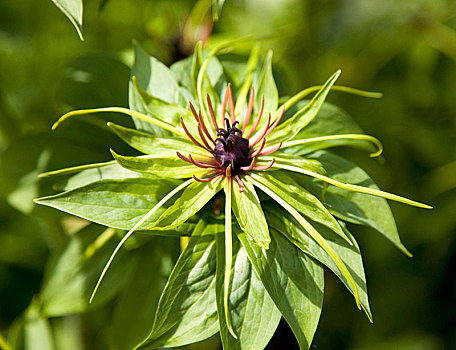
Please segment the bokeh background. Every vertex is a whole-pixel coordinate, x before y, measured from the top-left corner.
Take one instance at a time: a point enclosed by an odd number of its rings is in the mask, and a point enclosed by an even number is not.
[[[290,95],[305,87],[321,83],[337,69],[343,69],[339,84],[384,93],[383,100],[374,100],[333,92],[328,100],[344,108],[367,133],[381,139],[385,148],[383,159],[373,160],[361,152],[345,149],[336,150],[365,169],[382,189],[433,205],[432,212],[391,203],[402,239],[414,256],[410,260],[372,230],[352,226],[363,253],[374,324],[358,311],[350,295],[336,278],[327,272],[324,307],[312,349],[456,349],[456,2],[452,0],[226,0],[220,19],[216,24],[205,11],[208,1],[160,0],[113,0],[107,1],[87,0],[84,4],[83,42],[67,19],[50,0],[1,0],[0,5],[0,331],[4,338],[26,329],[40,339],[44,330],[58,349],[109,349],[108,328],[115,298],[106,305],[75,314],[48,320],[33,316],[33,305],[39,297],[42,280],[52,255],[63,247],[81,223],[55,211],[34,205],[32,199],[51,192],[54,180],[38,180],[39,172],[80,164],[110,160],[109,147],[128,152],[128,148],[105,129],[103,119],[83,119],[74,122],[74,127],[51,132],[49,128],[60,114],[75,108],[127,105],[127,87],[135,42],[167,64],[189,55],[196,40],[202,39],[214,42],[254,33],[264,49],[273,49],[276,79],[282,96]],[[282,324],[268,348],[273,349],[294,349],[293,334]],[[25,342],[24,349],[46,349],[46,341],[36,341],[34,347]],[[193,345],[193,349],[217,347],[217,338],[204,345]]]

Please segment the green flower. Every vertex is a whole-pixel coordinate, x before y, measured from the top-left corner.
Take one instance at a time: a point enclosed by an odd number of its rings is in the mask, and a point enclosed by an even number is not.
[[[354,296],[357,306],[363,309],[371,320],[361,256],[355,240],[343,221],[373,226],[408,255],[399,238],[385,198],[424,208],[429,206],[381,191],[361,169],[324,149],[343,144],[370,150],[373,157],[383,152],[380,142],[371,136],[361,134],[345,114],[324,100],[331,89],[372,97],[376,94],[334,85],[340,70],[321,86],[305,89],[279,106],[277,90],[272,74],[270,54],[263,59],[254,48],[247,64],[215,56],[224,46],[218,47],[205,56],[198,45],[193,58],[175,64],[170,70],[138,50],[137,77],[132,78],[130,89],[130,109],[113,107],[70,112],[62,117],[54,126],[73,116],[101,112],[119,112],[132,116],[139,131],[109,123],[109,127],[125,141],[145,155],[135,157],[123,156],[112,151],[115,161],[78,167],[47,173],[42,176],[110,168],[116,176],[88,183],[58,195],[37,199],[38,203],[48,205],[107,226],[128,230],[108,261],[92,294],[92,299],[116,253],[127,239],[138,230],[156,234],[190,235],[190,239],[170,276],[159,303],[152,330],[142,347],[179,346],[204,339],[219,331],[224,348],[264,349],[277,326],[281,315],[287,320],[302,348],[309,347],[319,319],[323,293],[323,264],[334,272]],[[161,80],[154,81],[154,74],[148,76],[138,66],[141,59],[154,67],[149,72],[161,71]],[[317,92],[310,101],[300,101],[311,92]],[[341,134],[330,134],[336,122]],[[223,216],[219,215],[223,198],[225,208]],[[128,178],[122,178],[122,169],[128,170]],[[225,196],[217,195],[222,188]],[[232,91],[237,92],[236,103]]]

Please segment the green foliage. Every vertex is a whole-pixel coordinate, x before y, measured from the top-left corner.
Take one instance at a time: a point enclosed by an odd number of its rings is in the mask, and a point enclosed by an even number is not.
[[[335,273],[353,295],[357,304],[372,321],[361,255],[357,243],[341,220],[373,226],[405,252],[397,233],[386,198],[422,207],[426,205],[380,191],[365,173],[347,161],[320,150],[338,145],[350,145],[372,151],[363,141],[376,145],[381,152],[379,142],[359,133],[360,129],[341,110],[323,103],[341,71],[333,75],[305,105],[279,123],[279,115],[289,109],[308,93],[304,90],[278,108],[278,93],[272,74],[271,53],[264,59],[254,60],[239,95],[246,99],[245,90],[253,89],[245,108],[238,107],[243,130],[250,143],[250,167],[236,174],[236,157],[226,166],[221,158],[213,158],[217,123],[221,123],[227,106],[232,123],[238,118],[230,86],[224,91],[216,86],[228,84],[223,67],[229,63],[216,59],[216,53],[230,45],[222,43],[207,54],[198,45],[191,66],[186,61],[173,71],[138,48],[130,85],[130,109],[118,108],[89,109],[67,113],[54,126],[54,130],[64,120],[87,113],[107,111],[131,115],[140,131],[109,123],[109,127],[128,144],[145,155],[123,156],[111,151],[116,163],[129,171],[138,173],[138,177],[102,179],[60,194],[39,199],[37,203],[44,204],[111,227],[129,230],[111,255],[97,283],[91,300],[104,284],[103,279],[112,263],[121,259],[116,256],[124,242],[138,230],[147,230],[186,234],[188,229],[181,226],[192,217],[198,222],[161,295],[151,332],[142,344],[142,348],[180,346],[205,339],[219,331],[224,349],[244,348],[263,349],[272,336],[282,315],[291,327],[302,350],[310,347],[320,316],[323,298],[323,264]],[[219,196],[212,204],[213,215],[202,209],[223,187],[225,194],[225,224],[223,229]],[[324,127],[330,116],[347,125],[337,127],[344,132],[350,132],[344,142],[344,134],[334,136]],[[201,112],[189,111],[180,97],[182,93],[198,103]],[[116,165],[109,163],[70,169],[87,171]],[[192,76],[190,91],[178,83]],[[127,339],[139,341],[144,328]],[[249,120],[252,111],[260,112],[258,119]],[[324,112],[322,121],[318,122],[318,113],[323,108]],[[306,137],[305,130],[309,124],[311,137]],[[269,118],[260,119],[262,108]],[[156,299],[156,291],[144,297]],[[229,142],[223,131],[217,135]],[[273,153],[281,146],[287,152]],[[192,178],[183,184],[177,179]],[[338,143],[320,137],[333,137]],[[321,180],[337,187],[322,185]],[[258,197],[255,186],[263,193]],[[232,210],[237,221],[232,222]],[[152,316],[150,310],[143,317]],[[254,48],[251,58],[257,54]]]
[[[362,2],[313,4],[307,1],[226,2],[221,22],[216,23],[205,51],[199,46],[192,57],[173,63],[191,52],[195,39],[211,31],[210,0],[198,1],[199,8],[186,17],[195,1],[164,1],[84,2],[84,43],[79,42],[67,20],[52,3],[30,2],[27,7],[10,0],[0,4],[1,33],[0,108],[0,301],[0,347],[65,349],[102,348],[133,348],[150,334],[159,298],[178,255],[176,235],[193,239],[197,221],[206,227],[216,222],[219,230],[210,239],[219,280],[225,281],[227,273],[222,210],[224,195],[219,193],[185,223],[170,230],[141,230],[132,233],[114,259],[92,304],[87,303],[100,271],[124,232],[105,231],[112,236],[81,269],[64,257],[81,242],[86,229],[95,233],[84,243],[90,248],[75,250],[76,260],[92,249],[104,227],[76,229],[86,222],[33,204],[30,199],[58,192],[76,191],[101,181],[151,180],[161,184],[162,176],[122,168],[112,157],[108,147],[125,156],[180,154],[202,160],[208,153],[186,139],[179,125],[181,115],[192,135],[199,139],[197,125],[188,107],[189,100],[209,120],[204,94],[209,93],[220,117],[220,104],[227,82],[233,87],[236,115],[242,121],[247,108],[249,88],[255,87],[254,112],[258,110],[262,95],[270,94],[273,121],[283,105],[286,109],[282,124],[309,104],[309,98],[322,87],[316,85],[297,93],[304,86],[322,82],[340,67],[343,72],[337,83],[379,89],[386,93],[381,103],[340,94],[354,91],[334,84],[328,98],[342,109],[325,101],[316,115],[294,138],[282,144],[282,151],[263,157],[258,166],[275,159],[274,167],[256,174],[274,183],[275,191],[327,242],[336,260],[307,232],[295,218],[260,189],[243,204],[252,215],[247,221],[236,214],[237,184],[233,182],[232,261],[227,294],[219,285],[213,297],[211,327],[193,333],[192,322],[205,307],[197,308],[178,333],[179,322],[166,333],[161,344],[176,346],[201,340],[219,331],[225,347],[264,348],[275,330],[281,313],[236,235],[243,235],[256,250],[261,249],[252,238],[266,232],[262,227],[266,219],[270,254],[276,240],[288,242],[315,265],[326,266],[325,286],[325,310],[314,343],[318,348],[454,348],[449,325],[452,317],[452,263],[454,227],[454,98],[454,6],[442,0],[428,0],[366,4]],[[366,171],[382,188],[435,202],[439,215],[396,206],[394,219],[386,199],[351,190],[349,184],[379,190]],[[55,116],[72,109],[113,106],[129,107],[137,113],[135,119],[107,112],[78,117],[49,134],[48,129]],[[265,48],[274,48],[274,66],[268,52],[249,43],[239,45],[240,56],[222,50],[209,60],[199,85],[198,76],[211,50],[218,42],[255,32]],[[129,197],[128,204],[145,203],[141,213],[122,229],[131,230],[169,191],[183,183],[178,179],[167,179],[173,185],[159,197],[154,194]],[[343,289],[358,293],[361,307],[371,317],[362,259],[369,269],[369,294],[376,321],[375,328],[356,312]],[[389,241],[408,254],[397,234],[396,222],[415,258],[408,262],[387,245]],[[383,151],[379,140],[363,133],[362,129],[379,137],[385,143],[385,156],[377,163],[346,147],[362,149],[377,157]],[[62,287],[43,302],[44,289],[55,274],[68,289]],[[55,300],[72,315],[53,317],[42,311]],[[180,197],[181,191],[159,207],[159,212],[146,220],[150,225]],[[125,262],[124,253],[132,260],[125,275],[119,281],[116,264]],[[261,318],[260,306],[249,298],[253,293],[272,316]],[[354,289],[336,262],[338,256],[354,281]],[[206,172],[188,163],[183,163],[197,172],[187,173],[204,179]],[[199,343],[188,348],[217,348],[217,344]],[[68,263],[68,271],[49,266],[60,261]],[[113,276],[121,284],[107,294]],[[233,338],[226,323],[226,314],[237,339]],[[131,47],[133,37],[145,48]],[[243,179],[247,195],[253,184]],[[171,91],[178,95],[171,98],[160,93]],[[373,228],[388,240],[372,235]],[[259,125],[264,127],[268,117],[263,115]],[[108,209],[104,219],[115,220]],[[57,205],[70,208],[74,203],[61,203]],[[279,166],[299,168],[295,172]],[[309,172],[323,176],[312,179]],[[287,331],[281,326],[277,336]],[[146,69],[136,73],[139,64]]]

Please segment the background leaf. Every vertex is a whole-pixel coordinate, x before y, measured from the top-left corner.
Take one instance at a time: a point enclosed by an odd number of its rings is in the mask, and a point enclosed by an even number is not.
[[[137,261],[130,280],[126,282],[126,286],[120,294],[115,308],[112,325],[109,331],[113,346],[117,349],[122,350],[129,350],[145,339],[148,335],[153,324],[155,314],[159,299],[175,261],[173,255],[179,248],[177,239],[154,239],[137,249]],[[152,271],[150,267],[154,267]]]
[[[65,14],[71,22],[75,28],[81,40],[83,40],[82,31],[82,21],[83,5],[82,0],[52,0],[55,5]]]
[[[113,298],[116,294],[125,284],[133,270],[135,262],[134,256],[130,252],[123,250],[119,252],[104,280],[95,299],[89,305],[89,299],[98,278],[106,262],[117,243],[116,236],[111,234],[112,229],[106,233],[102,227],[95,225],[89,225],[73,236],[61,252],[55,254],[49,262],[41,293],[42,310],[43,314],[49,317],[61,316],[84,311],[95,308]],[[102,234],[107,237],[103,240],[96,241]]]

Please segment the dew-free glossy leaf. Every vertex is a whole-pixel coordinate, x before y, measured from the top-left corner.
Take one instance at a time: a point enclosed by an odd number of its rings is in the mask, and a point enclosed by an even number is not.
[[[119,180],[129,178],[147,177],[147,175],[125,169],[118,164],[110,164],[101,167],[84,170],[70,177],[66,180],[61,183],[57,183],[57,187],[59,190],[68,191],[81,187],[85,186],[91,183],[102,180],[110,180],[117,179]],[[152,178],[154,176],[149,176]]]
[[[117,242],[113,229],[106,230],[101,226],[89,225],[71,237],[68,243],[61,252],[54,254],[49,261],[41,292],[42,308],[44,314],[49,317],[61,316],[85,311],[106,303],[122,288],[128,279],[135,261],[133,254],[124,250],[120,252],[110,269],[96,299],[89,305],[89,298],[98,277],[105,263],[115,246]],[[104,239],[99,239],[100,244],[96,244],[98,236]]]
[[[215,242],[217,233],[224,231],[223,221],[221,222],[209,214],[203,218],[198,224],[186,247],[181,254],[170,276],[160,299],[152,331],[140,349],[151,349],[159,347],[179,346],[203,340],[218,332],[218,321],[215,294],[216,248]]]
[[[261,156],[257,159],[270,162],[273,158],[283,164],[298,166],[320,174],[327,174],[324,168],[317,160],[313,159],[306,158],[284,152],[276,151],[270,156]]]
[[[247,182],[244,182],[245,190],[241,193],[236,185],[233,186],[233,196],[232,209],[241,228],[258,244],[263,247],[268,248],[270,240],[268,226],[259,200],[253,185]]]
[[[260,350],[264,349],[277,328],[281,315],[274,303],[256,274],[249,260],[244,247],[240,246],[239,241],[235,238],[233,248],[233,261],[230,287],[229,292],[229,313],[234,331],[237,336],[237,340],[232,336],[228,330],[223,313],[219,313],[220,333],[224,349],[239,349]],[[223,310],[223,289],[225,264],[225,255],[224,233],[220,232],[217,236],[217,270],[216,287],[217,305],[219,310]]]
[[[345,240],[349,241],[345,234],[336,220],[316,197],[310,193],[305,189],[295,182],[293,178],[284,171],[276,171],[272,172],[257,173],[257,176],[261,179],[261,183],[267,187],[283,199],[302,214],[313,220],[322,224],[329,228]]]
[[[118,136],[132,147],[146,154],[152,155],[169,154],[174,154],[178,151],[183,154],[199,154],[208,155],[208,152],[185,139],[178,137],[161,137],[136,130],[117,125],[109,122],[108,125]]]
[[[166,230],[174,228],[185,222],[190,217],[199,211],[216,193],[220,191],[222,187],[220,179],[215,179],[207,183],[203,183],[195,181],[186,188],[173,205],[168,208],[159,218],[152,229],[157,230]]]
[[[52,0],[55,5],[64,13],[71,22],[75,28],[81,40],[83,40],[82,29],[83,5],[82,0]]]
[[[142,178],[131,178],[122,180],[103,180],[95,182],[80,188],[52,196],[44,197],[36,200],[37,203],[49,206],[103,225],[126,230],[130,229],[160,201],[164,197],[180,183],[170,180],[161,180]],[[143,229],[152,225],[165,210],[166,206],[161,208],[148,220],[138,229]]]
[[[353,289],[342,274],[337,266],[331,258],[300,226],[285,210],[279,209],[269,203],[265,203],[265,209],[271,229],[281,233],[300,249],[314,258],[326,266],[337,275],[351,293],[353,294]],[[340,223],[349,239],[352,244],[348,243],[323,226],[313,223],[321,234],[327,239],[328,243],[341,258],[352,275],[358,290],[360,302],[363,309],[370,320],[372,320],[372,316],[369,305],[366,281],[362,259],[358,244],[352,234],[348,231],[343,223]]]
[[[111,152],[118,163],[124,168],[141,173],[176,179],[189,178],[193,176],[201,176],[207,173],[207,169],[203,169],[178,158],[175,153],[156,155],[156,158],[152,156],[132,157],[119,155],[112,151]]]
[[[315,118],[323,104],[331,88],[340,74],[339,70],[333,75],[328,80],[308,104],[297,112],[289,119],[279,125],[270,136],[268,140],[269,143],[292,140],[299,132]]]
[[[295,334],[301,349],[308,349],[310,345],[318,323],[322,307],[324,286],[323,269],[320,264],[314,261],[281,235],[271,231],[271,241],[270,248],[266,250],[252,243],[244,233],[240,232],[238,236],[251,262],[267,291]]]
[[[327,187],[323,197],[323,186],[320,182],[311,180],[311,178],[304,176],[297,176],[296,181],[320,198],[330,211],[335,215],[346,221],[354,223],[366,225],[374,228],[387,238],[408,256],[410,254],[401,242],[399,236],[393,215],[387,201],[383,198],[361,193],[349,191],[344,189],[332,186]],[[365,171],[352,163],[338,156],[326,152],[320,151],[313,155],[313,158],[318,160],[323,164],[330,177],[342,182],[359,185],[378,190],[378,187],[368,175]]]

